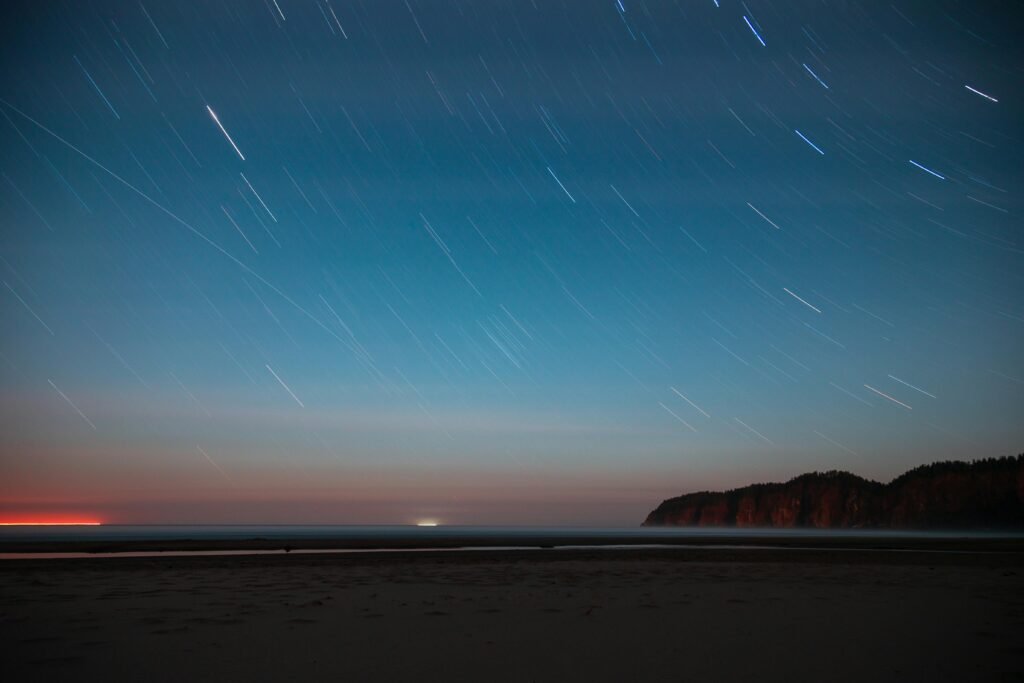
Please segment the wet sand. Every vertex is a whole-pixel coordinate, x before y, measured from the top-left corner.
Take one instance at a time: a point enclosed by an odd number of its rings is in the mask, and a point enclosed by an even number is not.
[[[301,535],[259,534],[225,537],[211,535],[198,526],[190,539],[187,530],[177,531],[174,537],[126,538],[67,537],[56,540],[0,534],[0,556],[15,553],[134,553],[240,551],[423,549],[460,549],[470,547],[520,547],[553,548],[571,546],[662,545],[696,547],[751,547],[881,550],[909,550],[985,552],[996,551],[1024,553],[1024,533],[935,532],[930,533],[840,530],[817,533],[798,530],[732,529],[720,534],[716,529],[659,527],[622,530],[561,529],[553,531],[540,528],[498,533],[486,528],[449,527],[393,533],[348,535],[327,529]],[[147,532],[143,525],[134,533],[145,536]]]
[[[0,678],[12,681],[311,681],[315,680],[446,681],[1024,681],[1024,553],[939,551],[732,549],[712,548],[491,551],[22,560],[0,562]]]

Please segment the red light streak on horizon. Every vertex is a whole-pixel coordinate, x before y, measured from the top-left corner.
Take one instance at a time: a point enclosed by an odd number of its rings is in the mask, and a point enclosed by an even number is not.
[[[96,521],[62,521],[56,522],[34,521],[16,521],[14,522],[0,522],[0,526],[99,526],[103,523]]]

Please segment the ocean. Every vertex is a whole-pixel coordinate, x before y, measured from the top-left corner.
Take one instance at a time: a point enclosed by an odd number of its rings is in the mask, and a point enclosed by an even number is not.
[[[0,543],[14,540],[55,542],[80,541],[236,540],[259,539],[415,540],[420,539],[472,539],[483,536],[510,540],[543,537],[572,539],[582,537],[614,539],[625,537],[639,541],[647,540],[722,537],[763,537],[767,539],[784,537],[833,538],[907,538],[930,537],[937,538],[982,537],[1001,538],[1024,537],[1024,532],[951,530],[947,531],[850,529],[814,529],[711,527],[618,527],[442,525],[429,527],[410,525],[222,525],[218,524],[160,525],[113,525],[41,526],[32,525],[0,527]]]
[[[901,530],[680,527],[465,526],[351,525],[103,525],[95,526],[0,526],[0,559],[20,559],[52,557],[143,556],[179,554],[254,554],[294,552],[375,552],[429,550],[457,551],[462,550],[560,548],[657,548],[730,547],[734,548],[783,547],[791,549],[852,546],[863,548],[896,550],[908,543],[919,548],[923,544],[941,550],[946,543],[961,540],[987,541],[1024,538],[1024,533],[1000,531],[913,531]]]

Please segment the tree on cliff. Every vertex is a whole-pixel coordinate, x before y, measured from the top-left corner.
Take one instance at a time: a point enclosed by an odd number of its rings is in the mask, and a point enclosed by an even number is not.
[[[813,472],[800,475],[784,483],[761,483],[723,492],[701,491],[666,500],[648,515],[643,525],[849,528],[1024,528],[1024,454],[1014,456],[980,459],[969,462],[945,461],[918,466],[884,485],[844,471]]]

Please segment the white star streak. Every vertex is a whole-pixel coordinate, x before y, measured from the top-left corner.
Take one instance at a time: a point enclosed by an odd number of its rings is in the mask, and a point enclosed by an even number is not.
[[[673,387],[669,387],[671,391],[675,393],[681,398],[705,416],[710,418],[711,416],[703,409],[681,393]]]
[[[809,303],[805,300],[797,295],[787,288],[783,287],[784,291],[802,303],[821,315],[822,311]]]
[[[756,30],[748,18],[745,15],[743,18],[746,23],[752,32],[758,40],[762,46],[767,47],[765,42]]]
[[[768,218],[760,211],[749,202],[746,204],[761,217],[776,229],[781,230],[781,228],[771,220]]]
[[[448,247],[432,227],[425,217],[420,213],[425,228],[434,240],[454,268],[479,297],[483,298],[482,294],[457,263],[451,254],[449,247]]]
[[[418,29],[425,44],[429,44],[428,40],[411,6],[407,0],[404,1],[408,9],[417,28]]]
[[[74,60],[86,75],[89,81],[114,115],[116,119],[120,120],[119,114],[99,87],[98,85],[77,57],[78,56],[74,56]]]
[[[50,327],[42,320],[28,304],[5,280],[4,284],[26,309],[30,314],[34,316],[39,323],[52,335],[54,335],[54,333]]]
[[[805,63],[801,64],[809,74],[821,85],[826,89],[829,89],[829,86]]]
[[[913,409],[912,407],[870,386],[871,385],[864,384],[863,386],[868,389],[881,396],[909,410]]]
[[[48,379],[49,383],[58,393],[93,430],[97,431],[96,427],[92,422],[71,400],[68,396],[55,385],[53,381]]]
[[[196,447],[198,451],[212,466],[218,470],[218,471],[224,478],[228,483],[232,482],[224,471],[207,453],[204,449],[197,445]]]
[[[920,169],[940,179],[945,180],[945,177],[935,172],[920,164],[913,160],[908,160],[911,164]]]
[[[640,217],[636,211],[622,195],[614,186],[615,185],[610,185],[611,188],[624,204],[629,208],[632,213],[638,217]]]
[[[759,432],[748,425],[737,417],[732,418],[738,423],[757,436],[771,445],[776,445],[772,441]]]
[[[936,398],[938,397],[930,393],[899,378],[889,374],[888,377],[902,384],[923,394],[932,398]]]
[[[221,205],[222,210],[228,219],[255,253],[259,253],[255,247],[248,238],[232,217],[225,207]]]
[[[824,155],[824,151],[822,150],[805,136],[798,130],[794,129],[794,132],[804,141],[818,152],[819,154]]]
[[[276,218],[258,193],[247,178],[245,177],[244,173],[240,173],[240,175],[246,184],[256,197],[272,219],[275,223],[278,222]]]
[[[694,427],[684,420],[661,402],[658,404],[667,412],[678,421],[694,432],[698,432]]]
[[[851,454],[857,456],[858,454],[850,449],[837,442],[818,431],[811,430],[816,434],[830,443]]]
[[[547,167],[549,174],[554,178],[561,188],[574,204],[577,202],[561,182],[555,174],[550,167]]]
[[[830,381],[829,384],[843,393],[858,401],[859,402],[869,406],[874,407],[871,403],[863,399],[833,382]]]
[[[304,404],[302,402],[292,391],[287,385],[267,363],[265,366],[268,370],[288,393],[300,406],[304,408]]]
[[[336,340],[344,343],[344,340],[328,327],[318,318],[281,290],[197,229],[141,190],[38,121],[0,97],[0,102],[60,142],[131,190],[232,261],[241,269],[266,286]]]
[[[340,22],[332,6],[330,6],[329,1],[324,2],[327,6],[335,22],[342,34],[347,41],[348,36]]]
[[[831,337],[825,334],[808,323],[804,322],[804,326],[811,330],[818,335],[835,345],[845,350],[846,347]]]
[[[998,103],[999,100],[976,89],[970,86],[965,84],[964,87],[968,90],[972,92],[993,102]]]
[[[216,114],[209,105],[206,105],[207,110],[214,121],[231,145],[242,160],[246,161],[244,156],[229,134],[219,120]]]

